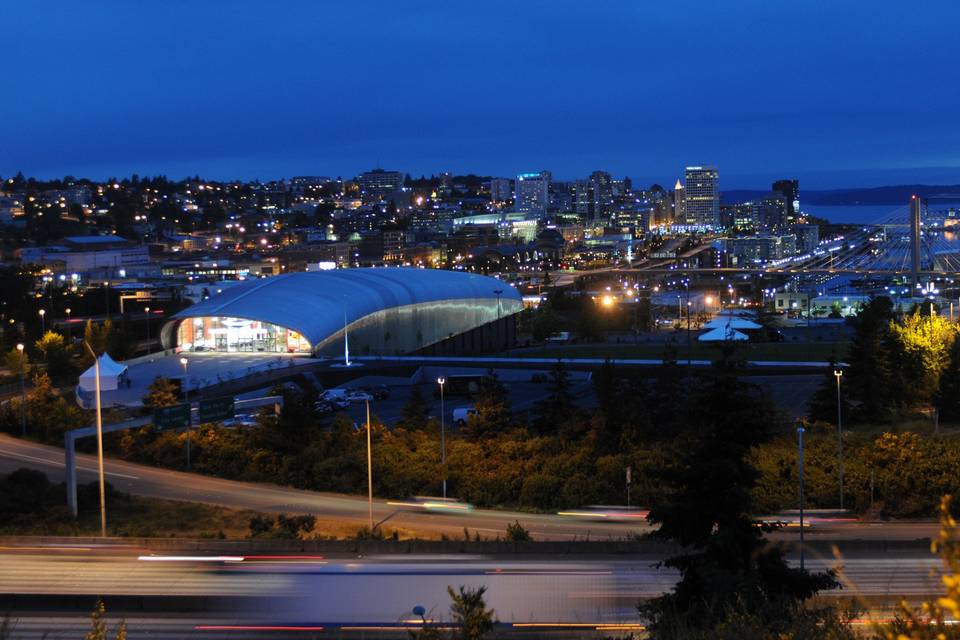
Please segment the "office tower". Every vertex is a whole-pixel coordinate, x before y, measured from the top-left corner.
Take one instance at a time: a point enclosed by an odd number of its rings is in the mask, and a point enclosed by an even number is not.
[[[398,190],[403,186],[404,178],[402,173],[395,171],[386,171],[380,168],[377,168],[360,175],[358,180],[363,196],[367,199],[378,199],[394,191]]]
[[[576,213],[586,219],[592,219],[594,216],[594,203],[593,186],[590,180],[577,180],[574,187],[574,201]]]
[[[546,214],[549,202],[549,189],[551,174],[545,170],[538,173],[522,173],[517,176],[515,206],[517,211],[540,217]]]
[[[678,177],[675,187],[673,197],[674,197],[673,218],[671,222],[677,224],[686,224],[685,189],[679,178]]]
[[[795,222],[799,211],[799,181],[795,179],[782,179],[773,183],[772,187],[772,191],[783,195],[786,207],[786,220],[787,224],[791,224]]]
[[[590,177],[590,181],[593,192],[593,218],[599,218],[605,217],[613,212],[613,186],[610,174],[604,171],[593,171]]]
[[[775,191],[762,198],[758,198],[752,203],[754,220],[756,225],[767,231],[774,232],[780,232],[789,225],[787,198],[781,193]]]
[[[687,225],[708,226],[715,227],[719,226],[719,173],[716,167],[710,166],[692,166],[686,167],[685,178],[685,209]]]
[[[508,178],[492,178],[490,185],[491,201],[496,202],[505,202],[513,199],[513,181]]]

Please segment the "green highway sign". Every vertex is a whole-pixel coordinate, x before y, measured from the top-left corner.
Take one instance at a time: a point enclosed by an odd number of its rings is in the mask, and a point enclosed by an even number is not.
[[[198,409],[198,418],[200,423],[206,423],[220,421],[230,419],[234,417],[234,398],[231,396],[199,401]]]
[[[160,430],[184,428],[188,426],[190,422],[190,405],[185,403],[170,406],[157,408],[154,412],[154,425]]]

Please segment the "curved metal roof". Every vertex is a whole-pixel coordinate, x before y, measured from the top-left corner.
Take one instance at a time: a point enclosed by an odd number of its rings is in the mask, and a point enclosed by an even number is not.
[[[191,317],[212,316],[245,318],[282,326],[297,331],[314,345],[343,328],[345,319],[348,324],[381,310],[415,304],[449,300],[496,299],[500,290],[504,314],[518,311],[522,302],[520,294],[510,285],[494,278],[465,272],[429,269],[387,267],[289,273],[239,284],[177,313],[171,318],[173,322]]]

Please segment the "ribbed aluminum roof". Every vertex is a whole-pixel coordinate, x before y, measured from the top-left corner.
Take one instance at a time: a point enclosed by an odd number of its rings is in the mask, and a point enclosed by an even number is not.
[[[232,317],[261,321],[296,330],[314,345],[343,328],[345,319],[350,323],[383,309],[444,300],[496,299],[495,291],[500,290],[504,315],[518,311],[522,302],[521,296],[512,286],[495,278],[464,272],[430,269],[387,267],[290,273],[241,283],[173,315],[172,321],[193,317],[211,316]]]

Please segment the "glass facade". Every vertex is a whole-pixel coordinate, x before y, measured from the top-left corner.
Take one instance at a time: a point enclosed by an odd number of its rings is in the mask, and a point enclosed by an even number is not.
[[[312,350],[309,342],[298,333],[283,327],[259,321],[239,318],[206,316],[185,319],[179,326],[177,342],[184,351],[308,353]]]

